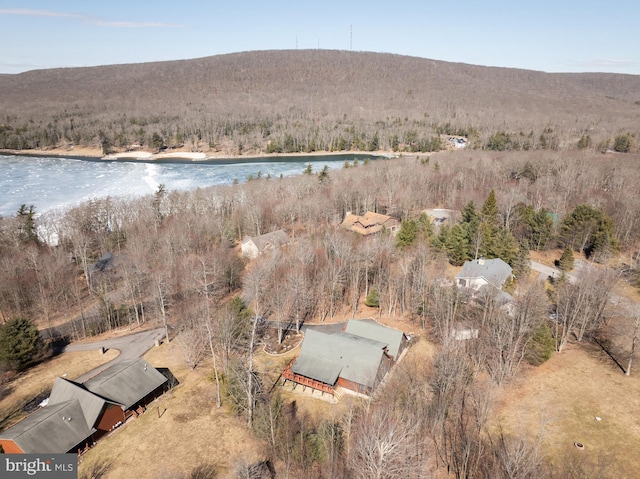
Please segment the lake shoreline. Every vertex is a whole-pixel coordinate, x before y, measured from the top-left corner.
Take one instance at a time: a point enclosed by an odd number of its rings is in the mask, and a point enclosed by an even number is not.
[[[48,158],[62,158],[84,160],[125,161],[153,162],[158,161],[193,162],[208,162],[234,160],[250,160],[263,158],[327,157],[345,155],[371,156],[389,158],[398,157],[397,153],[390,151],[367,152],[359,151],[327,151],[291,153],[269,153],[241,155],[231,155],[209,154],[201,152],[177,151],[157,153],[141,150],[103,155],[99,149],[86,148],[72,149],[59,149],[45,150],[16,150],[0,149],[0,155]]]

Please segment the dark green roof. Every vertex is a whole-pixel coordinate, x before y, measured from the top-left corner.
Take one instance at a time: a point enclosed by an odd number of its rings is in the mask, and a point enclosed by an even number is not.
[[[378,374],[385,350],[391,345],[396,353],[399,351],[403,333],[371,321],[352,321],[347,326],[347,332],[325,333],[311,329],[306,330],[300,354],[291,368],[292,372],[334,386],[339,377],[367,387],[374,388],[379,378]]]
[[[345,332],[348,333],[382,342],[387,344],[388,353],[397,361],[402,344],[404,332],[388,327],[369,319],[355,320],[353,319],[348,322]]]

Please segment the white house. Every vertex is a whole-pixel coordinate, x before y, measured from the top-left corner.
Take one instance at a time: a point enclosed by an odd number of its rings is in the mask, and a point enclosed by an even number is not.
[[[499,290],[501,290],[504,285],[512,276],[512,268],[505,262],[499,258],[493,259],[480,259],[465,262],[461,271],[456,277],[456,284],[462,288],[467,288],[475,292],[479,291],[484,285],[490,285]]]

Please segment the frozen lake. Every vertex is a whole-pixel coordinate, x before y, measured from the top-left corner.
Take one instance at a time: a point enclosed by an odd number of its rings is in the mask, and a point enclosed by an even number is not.
[[[312,163],[314,173],[318,172],[326,165],[331,169],[342,168],[345,160],[352,162],[356,157],[360,163],[366,158],[377,159],[370,155],[342,155],[277,157],[196,161],[156,160],[152,162],[114,160],[11,156],[0,155],[0,216],[13,216],[22,204],[35,206],[37,213],[53,209],[63,209],[90,199],[111,196],[140,196],[153,193],[161,183],[169,190],[182,190],[215,185],[231,184],[235,180],[244,183],[251,174],[254,178],[260,173],[264,176],[270,175],[274,177],[302,174],[308,163]]]

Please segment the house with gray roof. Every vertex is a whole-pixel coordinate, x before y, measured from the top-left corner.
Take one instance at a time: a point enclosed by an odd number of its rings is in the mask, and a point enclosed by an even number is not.
[[[290,243],[290,237],[282,230],[272,232],[253,237],[247,237],[242,241],[241,246],[242,255],[249,258],[255,258],[266,251],[284,246]]]
[[[59,377],[55,381],[47,405],[39,409],[15,425],[0,434],[0,443],[6,453],[64,453],[77,451],[94,442],[132,416],[137,415],[138,409],[163,392],[168,379],[143,359],[118,362],[82,384]]]
[[[79,401],[76,399],[42,407],[12,427],[0,434],[0,444],[6,454],[41,453],[64,453],[84,447],[85,443],[92,442],[91,437],[96,430],[87,424]]]
[[[488,285],[492,286],[498,290],[501,290],[505,283],[512,278],[512,268],[505,262],[499,258],[493,259],[484,259],[479,259],[465,262],[460,272],[456,277],[456,284],[462,288],[467,288],[475,292],[479,291],[483,286]]]
[[[283,374],[284,380],[333,395],[340,388],[360,394],[370,395],[380,383],[386,374],[396,362],[406,347],[407,339],[403,332],[382,325],[370,320],[350,320],[344,332],[327,333],[307,328],[299,357],[287,367]]]
[[[120,405],[126,410],[132,410],[140,403],[145,401],[147,397],[155,392],[169,380],[155,368],[149,365],[143,358],[134,360],[120,362],[83,383],[86,388],[94,394],[109,400]]]
[[[345,331],[347,333],[385,343],[387,344],[386,353],[396,362],[401,352],[407,347],[407,337],[403,332],[383,325],[371,319],[364,319],[360,320],[350,320],[347,324]]]

